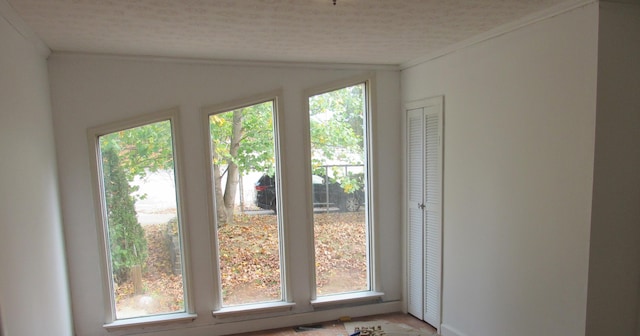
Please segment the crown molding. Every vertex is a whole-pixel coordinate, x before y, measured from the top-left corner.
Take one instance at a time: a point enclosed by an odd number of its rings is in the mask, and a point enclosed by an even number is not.
[[[159,62],[212,65],[231,66],[254,67],[291,68],[320,69],[318,70],[353,70],[376,71],[400,71],[399,65],[377,64],[335,63],[292,62],[282,61],[261,61],[239,60],[212,59],[204,58],[175,57],[165,56],[139,55],[110,54],[104,53],[93,53],[66,51],[53,51],[50,57],[81,57],[117,60]]]
[[[456,43],[437,51],[426,55],[400,64],[399,67],[401,71],[430,61],[477,44],[500,36],[539,22],[559,15],[591,4],[598,3],[598,0],[571,0],[529,15],[528,15],[517,20],[500,26],[460,42]]]

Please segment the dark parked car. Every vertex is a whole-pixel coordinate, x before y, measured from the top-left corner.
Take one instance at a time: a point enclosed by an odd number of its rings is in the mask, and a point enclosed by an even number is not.
[[[313,175],[313,181],[314,207],[336,207],[343,211],[348,211],[353,212],[359,210],[360,206],[363,202],[364,196],[362,191],[356,191],[352,193],[345,193],[343,187],[338,183],[331,183],[321,176]],[[259,208],[277,211],[276,204],[275,178],[264,173],[255,185],[256,194],[255,203]]]

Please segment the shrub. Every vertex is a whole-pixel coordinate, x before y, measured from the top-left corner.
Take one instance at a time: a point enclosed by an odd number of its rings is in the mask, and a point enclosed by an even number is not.
[[[147,257],[147,247],[143,229],[137,220],[135,208],[135,199],[132,194],[132,189],[127,180],[125,170],[120,164],[119,157],[114,148],[106,148],[102,152],[105,198],[107,210],[108,228],[113,276],[115,281],[120,284],[128,280],[130,275],[130,269],[134,266],[143,265]]]

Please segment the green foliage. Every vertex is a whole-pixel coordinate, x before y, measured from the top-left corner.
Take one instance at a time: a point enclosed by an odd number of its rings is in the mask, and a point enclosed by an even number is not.
[[[214,177],[218,226],[231,223],[233,219],[234,204],[239,178],[243,172],[254,171],[262,171],[271,173],[275,172],[273,108],[273,101],[269,101],[262,103],[210,116],[209,123],[212,151],[213,173]],[[222,177],[227,174],[224,189],[222,185]],[[225,171],[221,171],[224,167]]]
[[[335,179],[342,187],[345,193],[349,194],[363,189],[364,187],[364,173],[355,173],[349,172],[345,175],[334,175],[338,177]]]
[[[309,101],[311,149],[312,153],[312,164],[315,173],[319,173],[318,168],[328,164],[364,164],[364,114],[365,110],[364,89],[364,83],[310,97]]]
[[[104,135],[100,139],[100,143],[103,150],[112,148],[118,154],[120,161],[120,166],[122,167],[128,182],[132,182],[134,177],[144,178],[148,173],[163,170],[171,170],[174,168],[173,155],[173,148],[171,126],[171,122],[167,120]]]
[[[362,190],[364,186],[364,174],[353,172],[347,165],[363,166],[365,157],[364,120],[366,106],[365,101],[365,84],[360,84],[310,97],[309,102],[311,147],[312,155],[312,168],[314,174],[323,176],[328,173],[331,182],[336,182],[340,184],[346,193],[351,193],[357,190]],[[329,171],[325,170],[328,165]]]
[[[105,200],[107,211],[109,239],[113,274],[114,279],[119,285],[129,278],[129,269],[136,265],[143,265],[147,257],[147,247],[143,229],[137,220],[135,208],[135,198],[131,195],[133,190],[129,185],[125,169],[120,163],[119,155],[113,146],[102,149],[101,145]]]
[[[102,157],[105,198],[107,208],[109,239],[114,280],[118,283],[128,280],[130,268],[137,265],[143,265],[147,257],[147,247],[143,229],[137,220],[135,208],[136,197],[132,194],[139,189],[131,184],[135,177],[143,178],[149,173],[164,170],[173,170],[173,150],[171,124],[170,120],[165,120],[100,136],[100,146]],[[141,199],[146,195],[136,196]]]
[[[275,171],[273,116],[273,101],[262,103],[242,108],[238,110],[222,113],[210,116],[209,121],[212,146],[216,151],[213,164],[224,166],[234,162],[241,172],[256,171],[262,171],[271,173]],[[234,115],[240,115],[240,120],[236,120],[241,130],[236,156],[231,155],[233,139]]]
[[[210,116],[209,121],[216,188],[216,201],[225,203],[217,203],[218,214],[222,222],[226,222],[222,207],[232,212],[238,176],[244,173],[254,171],[274,175],[275,171],[274,111],[273,100],[262,103]],[[322,166],[337,164],[363,165],[365,157],[364,125],[366,104],[365,97],[365,83],[317,95],[309,98],[312,165],[315,174],[321,175],[323,170]],[[150,172],[173,169],[173,152],[171,126],[170,120],[156,123],[112,133],[101,137],[101,147],[105,149],[112,148],[118,155],[127,181],[132,182],[135,176],[143,178]],[[349,177],[344,174],[330,176],[333,180],[341,183],[345,191],[362,189],[363,181]],[[227,172],[227,186],[221,186],[221,179]],[[131,186],[132,192],[137,190]]]

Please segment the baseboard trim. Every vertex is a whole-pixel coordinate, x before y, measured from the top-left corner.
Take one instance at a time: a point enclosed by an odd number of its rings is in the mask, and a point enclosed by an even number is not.
[[[441,330],[440,331],[442,336],[468,336],[450,326],[446,324],[442,324],[441,326]]]
[[[392,302],[380,303],[355,307],[350,307],[334,309],[323,311],[318,311],[274,317],[261,320],[257,329],[257,324],[249,324],[247,321],[224,324],[218,324],[216,328],[220,335],[242,332],[250,332],[267,329],[276,328],[334,320],[342,316],[359,317],[364,316],[390,313],[402,311],[401,301],[396,301]]]

